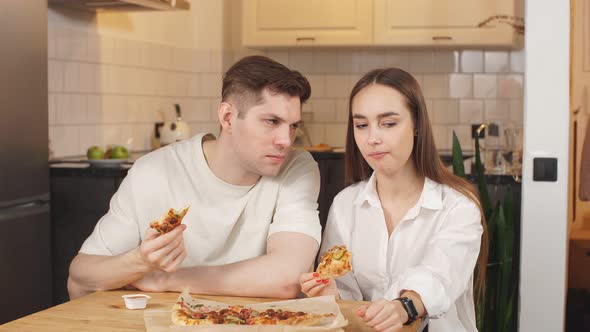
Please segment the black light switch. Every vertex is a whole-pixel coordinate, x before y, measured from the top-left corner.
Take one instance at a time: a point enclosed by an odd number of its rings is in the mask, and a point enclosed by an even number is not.
[[[554,182],[557,181],[557,158],[533,158],[533,180],[536,181]]]

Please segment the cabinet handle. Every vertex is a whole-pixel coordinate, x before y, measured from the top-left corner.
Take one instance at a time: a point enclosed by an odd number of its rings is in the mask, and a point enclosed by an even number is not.
[[[314,37],[297,37],[296,40],[297,42],[302,41],[313,41],[311,42],[315,41],[315,38]]]
[[[450,36],[434,36],[433,35],[432,40],[437,41],[444,40],[448,41],[454,39]]]

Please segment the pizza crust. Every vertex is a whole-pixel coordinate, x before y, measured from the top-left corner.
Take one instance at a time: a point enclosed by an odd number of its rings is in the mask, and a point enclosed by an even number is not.
[[[183,294],[179,298],[177,303],[173,306],[171,314],[171,319],[174,325],[183,326],[209,325],[213,324],[236,325],[278,325],[301,326],[318,326],[331,323],[335,320],[335,315],[331,313],[321,314],[305,313],[307,312],[283,310],[276,307],[260,311],[242,306],[230,305],[215,307],[201,305],[195,303],[195,299],[190,298]],[[208,318],[211,316],[219,318],[216,319]],[[241,314],[246,310],[247,314]],[[222,314],[224,311],[226,315]]]

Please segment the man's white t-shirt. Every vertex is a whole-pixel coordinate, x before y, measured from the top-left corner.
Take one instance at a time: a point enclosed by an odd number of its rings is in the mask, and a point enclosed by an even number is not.
[[[161,217],[169,208],[179,209],[187,205],[192,206],[182,222],[188,226],[184,233],[184,243],[187,255],[181,266],[214,265],[227,264],[263,255],[266,251],[267,237],[278,232],[296,232],[310,236],[320,243],[321,235],[317,206],[320,182],[319,170],[311,155],[304,151],[294,151],[285,162],[280,173],[275,177],[261,177],[254,186],[238,186],[227,183],[216,177],[209,167],[203,154],[202,143],[206,134],[199,134],[188,140],[176,143],[149,153],[136,161],[110,202],[110,210],[98,222],[93,232],[81,247],[80,253],[98,255],[116,255],[124,253],[140,245],[142,239],[151,221]],[[213,138],[211,134],[204,139]]]

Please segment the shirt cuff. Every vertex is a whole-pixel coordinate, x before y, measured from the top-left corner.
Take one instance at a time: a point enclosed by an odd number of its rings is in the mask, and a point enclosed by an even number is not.
[[[413,271],[413,273],[402,277],[399,282],[398,289],[400,290],[414,291],[420,296],[428,315],[428,317],[434,319],[439,318],[445,314],[451,307],[451,303],[450,299],[447,295],[444,287],[441,281],[431,273],[427,271]]]

